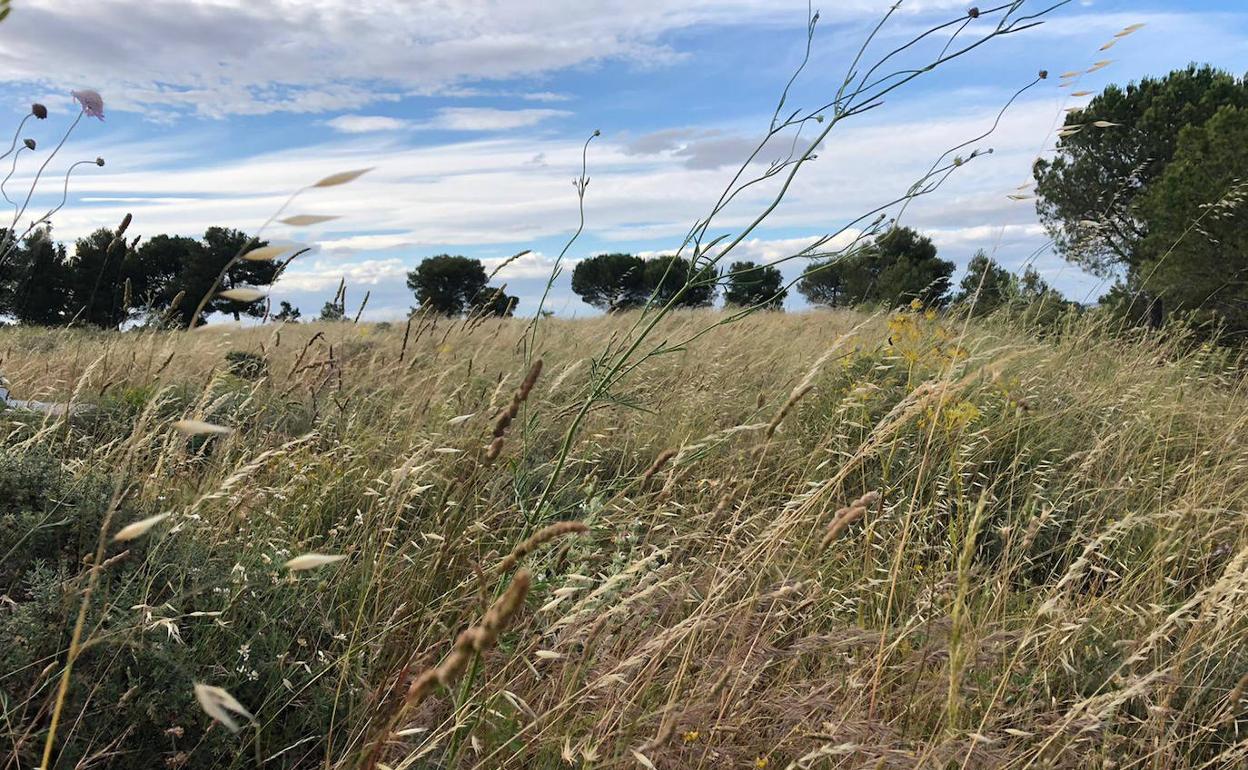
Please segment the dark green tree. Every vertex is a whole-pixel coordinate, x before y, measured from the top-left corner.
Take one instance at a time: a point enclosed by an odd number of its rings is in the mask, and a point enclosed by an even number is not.
[[[106,328],[117,328],[130,317],[133,307],[133,285],[127,290],[127,280],[135,270],[135,251],[125,239],[117,236],[114,230],[102,228],[76,241],[74,257],[69,261],[67,316],[72,322]]]
[[[788,290],[783,287],[783,277],[779,269],[770,265],[760,266],[752,261],[732,262],[727,275],[728,284],[725,293],[725,302],[730,305],[745,307],[761,306],[767,309],[781,309]]]
[[[486,286],[478,297],[474,299],[469,311],[472,315],[481,315],[503,317],[511,317],[519,301],[518,297],[506,294],[505,287],[499,288]]]
[[[335,300],[324,303],[317,320],[324,322],[337,322],[345,320],[345,309],[343,305]]]
[[[687,308],[708,307],[713,303],[717,288],[718,277],[713,268],[706,266],[700,268],[694,273],[689,260],[671,255],[663,255],[645,261],[644,272],[645,287],[649,295],[654,297],[654,303],[663,307],[676,298],[674,306]]]
[[[1184,127],[1201,127],[1223,107],[1248,107],[1248,80],[1205,66],[1192,65],[1159,78],[1147,78],[1123,87],[1111,84],[1084,109],[1068,113],[1065,124],[1068,132],[1058,140],[1057,155],[1051,160],[1038,160],[1034,166],[1038,212],[1064,258],[1103,276],[1122,266],[1132,271],[1149,256],[1141,247],[1152,231],[1151,218],[1136,205],[1162,175],[1174,157]],[[1092,125],[1099,120],[1113,125],[1104,127]]]
[[[1048,298],[1056,298],[1065,301],[1057,290],[1052,288],[1032,266],[1028,266],[1019,282],[1019,292],[1023,302],[1033,302]]]
[[[198,304],[209,291],[221,270],[245,248],[250,249],[266,245],[263,241],[250,245],[250,236],[238,230],[210,226],[201,239],[162,235],[151,238],[139,248],[132,272],[132,293],[138,303],[166,313],[181,326],[188,326]],[[273,283],[280,269],[280,262],[243,260],[230,267],[218,291],[244,286],[264,287]],[[263,302],[243,303],[214,298],[205,307],[205,316],[218,312],[230,315],[237,320],[243,315],[260,318],[265,313]]]
[[[138,248],[135,257],[137,290],[132,293],[138,305],[149,308],[150,315],[168,315],[171,320],[176,319],[184,327],[201,295],[192,298],[180,279],[187,270],[187,265],[204,261],[203,246],[197,239],[180,236],[158,235],[144,241]]]
[[[192,303],[187,317],[211,286],[211,282],[226,264],[245,249],[249,250],[268,245],[265,241],[250,243],[251,237],[239,230],[211,226],[205,233],[202,240],[204,246],[204,267],[198,267],[189,275],[183,287],[187,292],[187,298]],[[261,261],[241,260],[230,267],[218,290],[225,290],[244,286],[259,287],[271,285],[276,278],[281,266],[280,262],[267,260]],[[207,306],[207,313],[218,312],[231,315],[237,321],[243,314],[259,318],[265,314],[265,306],[263,301],[244,303],[214,298]],[[210,271],[211,276],[206,284],[200,283],[204,274]],[[209,271],[202,268],[208,266],[214,267]]]
[[[279,312],[272,316],[274,321],[289,323],[298,323],[301,316],[300,308],[294,307],[289,301],[281,300]]]
[[[1138,200],[1137,212],[1148,225],[1148,234],[1137,249],[1142,260],[1130,278],[1129,287],[1161,299],[1165,309],[1193,314],[1204,323],[1221,323],[1237,335],[1248,331],[1248,107],[1225,106],[1203,124],[1184,127],[1171,161],[1160,176]]]
[[[597,255],[580,261],[574,268],[571,281],[572,290],[587,303],[607,313],[640,306],[644,304],[650,293],[646,288],[644,260],[631,254],[612,253]]]
[[[4,266],[4,274],[0,282],[0,312],[12,316],[18,323],[45,326],[62,325],[68,320],[65,315],[69,296],[70,270],[64,246],[54,242],[48,228],[41,228],[31,233],[10,255]]]
[[[469,309],[473,301],[481,295],[487,284],[487,276],[480,260],[459,256],[443,254],[422,260],[416,269],[407,273],[407,286],[414,292],[419,308],[448,316],[459,316]]]
[[[980,250],[970,260],[959,286],[959,292],[954,298],[956,302],[967,305],[973,304],[974,314],[979,315],[987,314],[1018,299],[1021,294],[1018,278]]]
[[[941,304],[949,291],[954,264],[937,256],[937,249],[930,239],[907,227],[895,227],[882,234],[869,244],[848,255],[809,265],[797,287],[812,304],[837,305],[844,304],[877,303],[895,306],[917,299],[928,305]]]
[[[830,307],[836,307],[847,304],[845,272],[842,259],[832,259],[813,262],[807,265],[797,285],[798,291],[810,304]]]

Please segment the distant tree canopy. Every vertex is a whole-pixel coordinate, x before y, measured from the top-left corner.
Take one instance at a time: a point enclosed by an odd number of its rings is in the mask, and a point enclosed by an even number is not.
[[[733,262],[728,271],[725,298],[726,304],[742,307],[760,306],[769,309],[781,309],[787,292],[783,285],[783,278],[779,269],[771,265],[761,266],[749,261]]]
[[[77,323],[113,329],[143,314],[170,317],[184,326],[220,271],[250,239],[238,230],[210,227],[201,240],[177,236],[158,235],[138,246],[138,239],[128,241],[110,229],[100,229],[76,241],[73,256],[68,256],[64,247],[54,243],[49,229],[35,231],[13,251],[0,272],[0,312],[27,324],[46,325]],[[241,262],[231,267],[222,283],[223,290],[243,285],[264,286],[273,283],[281,264],[273,262]],[[261,303],[239,303],[216,299],[209,303],[205,312],[260,316],[265,311]]]
[[[663,306],[675,299],[675,307],[705,307],[712,304],[717,290],[717,272],[711,267],[702,267],[691,277],[692,267],[689,260],[671,255],[658,256],[648,260],[629,254],[614,253],[594,256],[579,262],[573,272],[572,290],[586,302],[607,312],[643,306],[653,295],[655,303]]]
[[[512,317],[519,301],[518,297],[505,293],[505,287],[496,288],[486,287],[473,302],[469,312],[479,315],[502,317]]]
[[[1167,309],[1190,312],[1200,321],[1223,324],[1238,336],[1248,331],[1248,107],[1225,106],[1203,125],[1190,125],[1181,132],[1172,160],[1137,202],[1137,210],[1148,225],[1148,232],[1139,246],[1139,264],[1131,285],[1160,298]]]
[[[973,312],[977,315],[987,314],[1013,301],[1019,294],[1018,278],[991,258],[981,249],[969,261],[954,301],[962,304],[973,305]]]
[[[1248,107],[1248,80],[1205,66],[1192,65],[1159,78],[1146,78],[1123,87],[1111,84],[1083,109],[1068,113],[1054,159],[1035,162],[1037,210],[1064,258],[1103,276],[1122,266],[1132,271],[1148,258],[1142,246],[1152,230],[1151,216],[1138,205],[1174,159],[1184,128],[1203,126],[1224,107]],[[1102,128],[1091,125],[1098,120],[1116,124]]]
[[[302,315],[300,309],[294,306],[288,301],[282,300],[279,307],[279,311],[272,316],[273,320],[278,322],[293,323],[298,323]]]
[[[13,250],[0,273],[0,308],[20,323],[38,325],[58,325],[64,323],[70,288],[65,246],[53,242],[49,229],[43,228],[35,231]]]
[[[456,316],[471,312],[490,315],[507,316],[512,314],[518,299],[505,293],[502,289],[487,286],[488,278],[480,260],[456,255],[443,254],[423,259],[416,269],[407,273],[407,287],[413,291],[420,309],[447,316]]]
[[[662,306],[674,301],[674,306],[687,308],[708,307],[713,303],[717,289],[717,275],[713,268],[704,267],[694,271],[688,259],[670,255],[665,255],[646,260],[644,275],[647,289],[653,293],[655,303]]]
[[[930,239],[907,227],[895,227],[878,236],[873,242],[849,255],[809,264],[798,284],[798,290],[810,303],[832,307],[865,303],[895,306],[917,299],[929,305],[943,303],[949,290],[954,264],[937,256],[937,249]]]
[[[252,249],[267,245],[264,240],[248,245],[251,237],[238,230],[210,226],[203,238],[204,258],[184,263],[177,288],[186,291],[186,299],[192,303],[190,308],[179,308],[179,317],[188,320],[195,306],[211,286],[211,281],[227,263],[245,248]],[[282,264],[276,261],[249,261],[243,260],[231,266],[220,289],[227,289],[243,286],[268,286],[275,280]],[[243,314],[261,318],[265,312],[264,302],[240,303],[227,300],[215,299],[207,306],[208,313],[217,312],[232,315],[236,320]]]
[[[573,271],[571,282],[572,290],[587,303],[606,312],[628,309],[643,305],[651,292],[646,288],[645,263],[641,258],[626,253],[609,253],[591,257],[578,262]]]
[[[1003,267],[981,250],[973,256],[959,285],[959,290],[952,300],[957,303],[970,307],[974,315],[985,315],[1001,308],[1011,306],[1052,315],[1064,310],[1071,305],[1030,266],[1025,270],[1021,278]],[[1049,306],[1039,311],[1033,307],[1041,302]]]
[[[1248,79],[1211,68],[1193,65],[1160,78],[1147,78],[1124,87],[1110,85],[1084,109],[1070,113],[1054,159],[1035,163],[1037,209],[1062,256],[1100,275],[1117,276],[1121,283],[1102,299],[1102,304],[1121,309],[1130,317],[1156,324],[1164,318],[1162,310],[1181,310],[1210,325],[1221,324],[1238,333],[1248,332],[1248,213],[1244,207],[1248,166],[1245,125],[1248,120]]]

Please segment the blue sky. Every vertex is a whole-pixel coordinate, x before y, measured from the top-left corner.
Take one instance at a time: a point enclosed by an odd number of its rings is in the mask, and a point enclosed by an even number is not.
[[[68,90],[88,86],[104,94],[107,120],[83,122],[49,168],[51,197],[70,161],[103,156],[108,165],[75,170],[68,206],[54,219],[56,236],[70,240],[133,212],[132,234],[198,234],[212,224],[254,231],[291,191],[328,173],[364,166],[378,167],[355,184],[307,193],[290,212],[341,215],[338,220],[302,230],[279,226],[265,235],[312,244],[317,250],[295,262],[272,294],[314,315],[345,277],[350,308],[369,290],[368,319],[400,318],[413,302],[403,277],[424,256],[447,252],[480,257],[488,267],[523,249],[533,250],[498,276],[532,313],[556,254],[577,223],[575,178],[583,142],[597,128],[603,133],[590,147],[585,233],[569,254],[572,260],[604,251],[663,252],[677,247],[690,224],[707,211],[765,129],[780,91],[803,54],[806,0],[373,0],[346,4],[333,0],[24,0],[0,27],[1,99],[14,125],[34,99],[47,104],[53,116],[28,128],[41,151],[22,158],[10,188],[28,178],[74,114]],[[881,108],[837,126],[776,211],[734,257],[774,261],[904,191],[944,149],[983,132],[1008,97],[1043,68],[1054,74],[1015,103],[993,136],[975,145],[995,152],[962,168],[941,190],[909,206],[902,221],[934,237],[943,255],[961,265],[980,247],[1014,270],[1031,263],[1074,300],[1093,300],[1105,287],[1049,252],[1031,200],[1015,200],[1035,158],[1051,150],[1064,109],[1088,101],[1072,95],[1201,61],[1241,74],[1248,70],[1248,10],[1242,1],[1076,0],[1052,14],[1042,27],[998,40],[892,94]],[[791,107],[814,108],[834,93],[857,46],[891,1],[831,0],[822,4],[810,62],[789,98]],[[882,32],[879,49],[967,10],[964,2],[909,0]],[[740,197],[711,232],[733,233],[762,208],[773,192],[763,185]],[[548,305],[563,316],[592,313],[569,289],[570,262]],[[1064,89],[1058,73],[1086,69],[1103,58],[1113,62]],[[1099,47],[1131,23],[1147,25],[1103,53]]]

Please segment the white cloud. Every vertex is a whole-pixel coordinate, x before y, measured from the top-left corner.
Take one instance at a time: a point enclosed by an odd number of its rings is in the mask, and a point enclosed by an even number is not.
[[[853,243],[861,231],[852,229],[833,237],[812,250],[812,246],[821,241],[823,237],[820,233],[791,238],[752,238],[742,241],[728,254],[726,262],[749,261],[759,264],[792,264],[803,267],[808,259],[834,252]],[[799,253],[805,256],[795,258]]]
[[[569,115],[567,111],[548,109],[524,109],[514,110],[473,107],[440,108],[434,119],[425,124],[423,127],[459,131],[495,131],[529,127],[551,118]]]
[[[355,167],[378,167],[349,187],[307,192],[287,213],[330,213],[343,217],[324,225],[317,240],[324,250],[341,253],[456,245],[523,244],[569,233],[577,221],[576,197],[567,181],[579,174],[582,139],[507,135],[501,137],[428,146],[393,145],[382,150],[350,139],[229,161],[190,166],[169,161],[175,150],[165,146],[150,166],[92,169],[73,180],[76,197],[57,219],[58,235],[75,238],[132,210],[139,231],[197,234],[210,225],[228,224],[248,230],[267,217],[291,191],[327,174]],[[800,172],[786,200],[769,219],[768,226],[835,231],[853,217],[902,193],[942,150],[980,131],[994,117],[992,107],[934,120],[922,103],[894,123],[847,124],[827,141],[818,159]],[[593,181],[585,201],[588,233],[600,240],[623,242],[669,238],[675,247],[691,223],[708,209],[732,174],[732,168],[689,167],[667,152],[639,154],[634,143],[601,139],[590,146],[589,165]],[[1055,108],[1046,98],[1017,104],[992,142],[996,154],[966,164],[939,195],[914,203],[906,216],[920,227],[951,228],[982,224],[1035,224],[1029,205],[1012,204],[1004,195],[1028,178],[1036,150],[1051,127]],[[745,224],[774,196],[778,179],[746,190],[711,228],[715,235]],[[195,138],[188,138],[180,163],[203,163]],[[717,137],[748,145],[753,137],[735,130],[715,129]],[[20,188],[30,169],[24,170],[9,186]],[[100,203],[75,205],[86,198]]]
[[[343,115],[324,122],[340,134],[361,134],[394,131],[410,128],[473,132],[499,131],[530,127],[549,119],[571,115],[567,111],[552,109],[508,109],[477,107],[450,107],[439,109],[431,119],[420,123],[387,116],[363,115]]]
[[[603,60],[626,60],[645,65],[681,57],[664,42],[673,31],[722,25],[781,24],[800,28],[807,4],[754,0],[575,0],[445,2],[441,0],[372,0],[360,4],[335,0],[117,0],[28,0],[6,21],[0,51],[7,81],[38,83],[58,93],[87,83],[101,90],[111,106],[150,113],[166,109],[215,116],[283,111],[305,113],[356,109],[408,95],[452,91],[474,81],[522,78]],[[824,10],[825,19],[856,19],[879,13],[888,4],[882,0],[843,0]],[[914,3],[919,10],[960,7],[961,0]]]
[[[387,282],[403,282],[410,267],[399,259],[366,260],[349,263],[318,260],[302,264],[297,260],[281,278],[275,288],[280,291],[323,291],[336,287],[344,278],[348,286],[374,286]]]
[[[548,91],[542,91],[540,92],[531,92],[522,94],[522,98],[527,101],[546,102],[563,102],[571,100],[571,96],[566,94]]]
[[[408,122],[402,119],[385,116],[363,115],[345,115],[326,121],[326,124],[340,133],[353,134],[400,130],[408,126]]]
[[[990,252],[1004,244],[1026,241],[1033,242],[1046,236],[1046,231],[1040,223],[1024,224],[977,225],[955,228],[928,227],[924,231],[941,249],[966,251],[981,248]]]
[[[507,257],[486,258],[481,260],[488,274],[498,270],[495,276],[496,280],[500,281],[547,278],[555,266],[555,258],[543,254],[539,252],[530,252],[517,258]],[[565,259],[563,265],[564,269],[570,269],[575,263],[577,259]]]

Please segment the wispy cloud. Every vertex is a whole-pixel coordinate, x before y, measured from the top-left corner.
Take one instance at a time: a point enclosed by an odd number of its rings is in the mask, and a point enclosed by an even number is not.
[[[8,80],[52,85],[57,91],[88,82],[110,95],[114,108],[148,111],[167,109],[213,116],[286,112],[309,113],[358,108],[410,94],[457,87],[476,79],[502,80],[535,75],[590,62],[614,59],[649,62],[675,54],[661,40],[666,32],[697,25],[792,17],[769,0],[731,0],[725,3],[644,0],[454,3],[425,0],[385,0],[348,4],[333,0],[272,0],[263,3],[204,0],[30,0],[8,20],[0,49]]]
[[[571,114],[567,111],[551,109],[505,109],[474,107],[451,107],[440,109],[435,117],[421,127],[457,131],[499,131],[533,126],[546,120]]]
[[[407,271],[411,269],[400,258],[377,260],[364,260],[347,264],[320,259],[301,264],[298,260],[280,279],[276,289],[280,291],[324,291],[337,286],[343,279],[352,287],[364,287],[375,286],[382,283],[400,281],[404,279]]]
[[[393,117],[370,115],[344,115],[326,121],[327,125],[338,132],[348,134],[358,134],[400,130],[410,125],[408,121]]]
[[[550,119],[568,116],[570,112],[562,110],[537,108],[523,109],[507,109],[483,107],[445,107],[437,110],[433,118],[423,121],[406,120],[387,116],[367,115],[344,115],[325,121],[328,126],[337,132],[347,134],[364,134],[414,129],[474,132],[502,131],[533,126]]]
[[[453,245],[519,244],[566,233],[576,217],[576,200],[566,181],[580,171],[581,139],[520,134],[433,145],[396,144],[379,151],[349,139],[203,165],[194,146],[187,146],[183,163],[115,172],[107,167],[75,181],[78,194],[97,203],[67,207],[57,226],[64,237],[77,237],[130,211],[143,231],[196,233],[211,225],[230,223],[245,229],[280,204],[284,195],[317,177],[346,168],[377,165],[377,170],[353,184],[348,195],[329,190],[301,198],[300,208],[344,217],[319,227],[321,245],[338,253]],[[980,131],[995,114],[987,108],[937,120],[921,118],[883,125],[864,123],[835,134],[793,185],[788,198],[770,221],[771,225],[835,230],[848,218],[899,195],[939,152]],[[591,147],[590,163],[594,184],[587,199],[588,231],[601,240],[622,242],[680,238],[692,221],[713,202],[732,172],[719,163],[689,164],[662,144],[639,148],[637,141],[614,141],[605,136]],[[1039,142],[1051,127],[1055,107],[1045,99],[1017,104],[994,142],[995,154],[965,166],[938,198],[916,204],[907,215],[921,224],[936,227],[965,222],[1034,223],[1029,206],[1008,201],[1004,195],[1026,179]],[[748,189],[722,216],[720,227],[740,227],[776,191],[773,183]],[[495,113],[458,115],[449,122],[467,129],[516,125],[519,117]],[[704,129],[701,135],[745,147],[757,139],[734,129]]]

